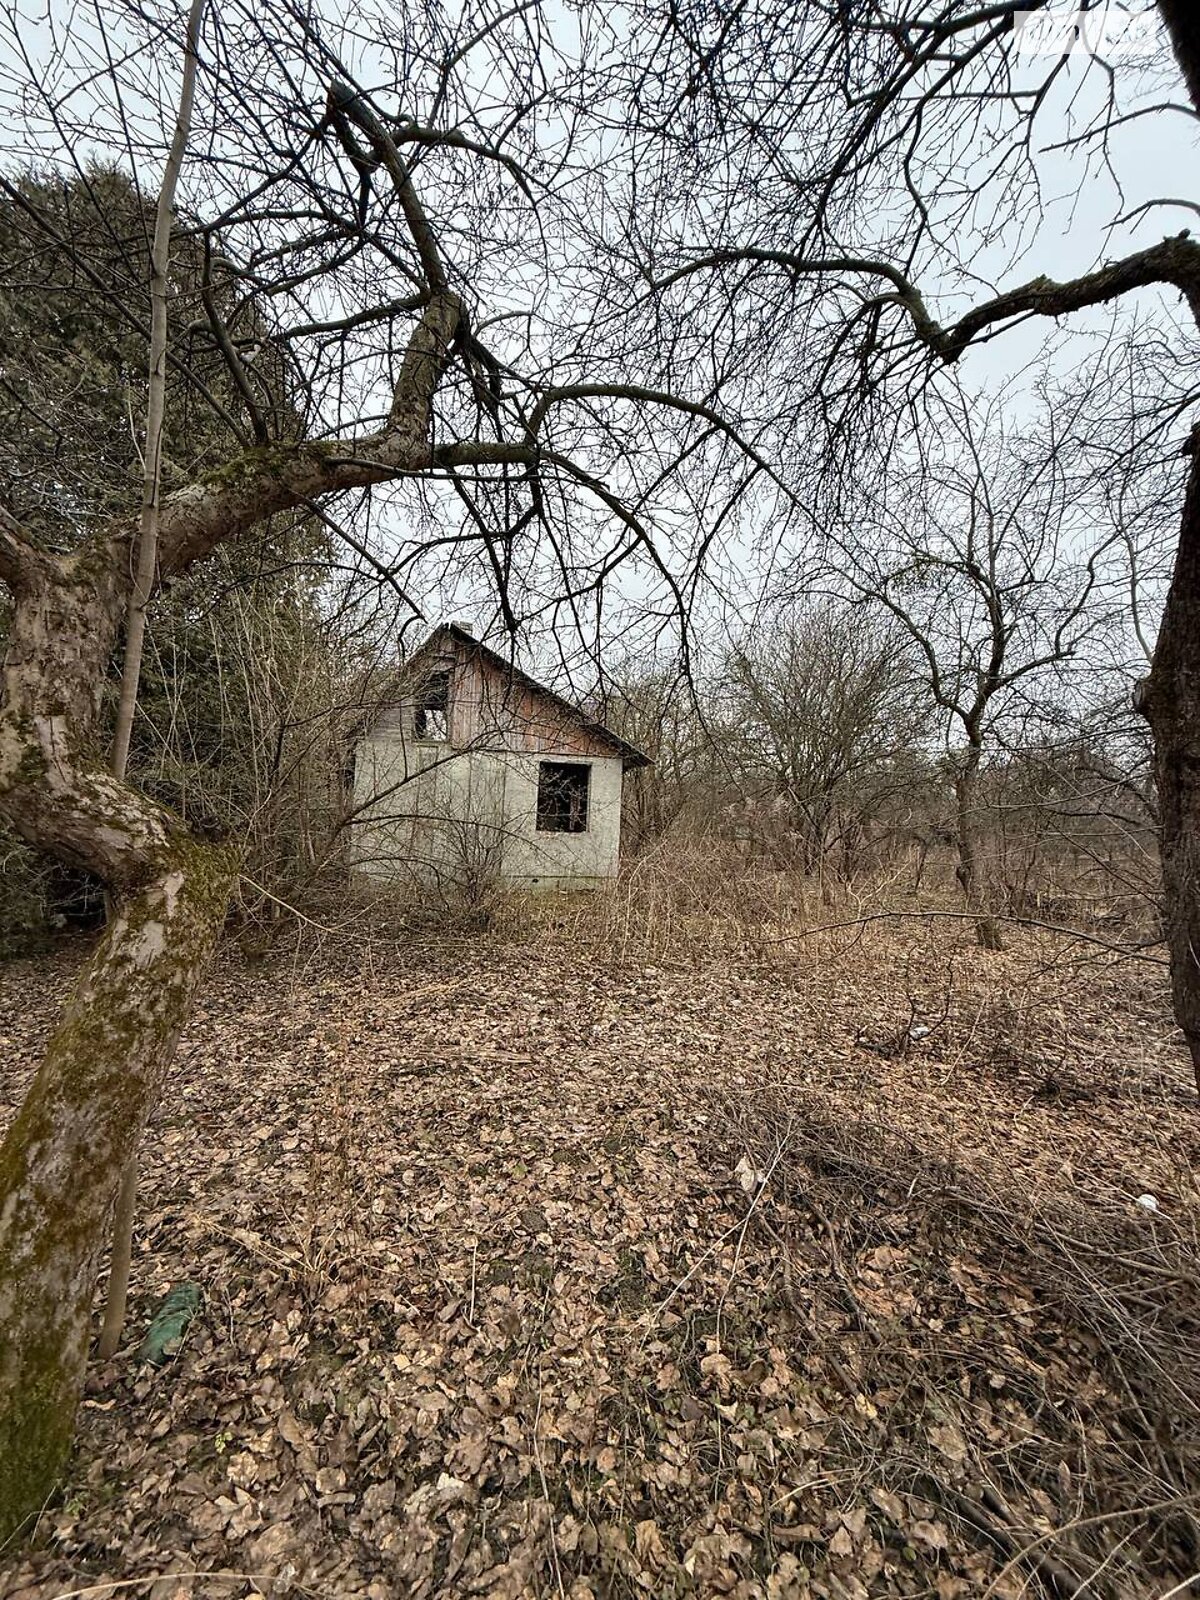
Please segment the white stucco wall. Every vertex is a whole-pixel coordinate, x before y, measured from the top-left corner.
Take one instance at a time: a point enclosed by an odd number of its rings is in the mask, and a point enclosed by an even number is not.
[[[590,768],[587,829],[580,833],[539,832],[536,827],[536,802],[541,754],[477,749],[453,755],[447,745],[407,742],[397,730],[365,736],[356,746],[354,805],[363,808],[351,829],[351,861],[358,874],[379,880],[440,879],[450,882],[473,871],[534,888],[588,887],[617,874],[619,856],[623,763],[619,757],[560,757]]]

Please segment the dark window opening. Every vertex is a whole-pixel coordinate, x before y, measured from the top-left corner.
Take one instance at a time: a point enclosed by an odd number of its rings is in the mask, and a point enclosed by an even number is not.
[[[418,692],[414,714],[414,732],[416,738],[444,742],[448,737],[448,714],[450,679],[450,671],[444,670],[430,675]]]
[[[584,764],[544,761],[540,763],[537,799],[537,830],[581,833],[587,830],[590,767]]]

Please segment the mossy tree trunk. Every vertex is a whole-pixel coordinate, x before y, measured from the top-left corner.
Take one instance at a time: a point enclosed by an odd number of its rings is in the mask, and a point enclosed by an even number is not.
[[[109,772],[100,755],[99,694],[124,613],[128,590],[130,528],[122,527],[72,556],[58,557],[27,543],[11,525],[0,524],[0,572],[15,597],[0,702],[0,814],[26,839],[57,858],[96,872],[110,888],[114,910],[111,923],[48,1045],[40,1069],[0,1150],[0,1536],[40,1508],[57,1477],[69,1446],[84,1369],[97,1264],[120,1175],[137,1145],[224,914],[236,867],[229,849],[194,840],[178,820]]]
[[[101,690],[130,605],[136,523],[132,518],[98,530],[70,555],[46,552],[0,506],[0,578],[14,600],[0,689],[0,815],[25,841],[63,862],[87,868],[105,882],[115,913],[50,1042],[41,1068],[0,1150],[0,1542],[44,1504],[67,1459],[84,1371],[98,1259],[121,1178],[152,1108],[226,909],[238,865],[229,849],[199,841],[175,818],[107,768],[100,714]],[[465,441],[435,448],[428,439],[433,398],[447,366],[462,307],[442,279],[434,283],[410,337],[386,427],[373,434],[324,443],[301,442],[249,448],[220,470],[167,496],[161,505],[156,586],[278,512],[310,507],[314,498],[451,466],[536,462],[537,442]]]
[[[43,1062],[0,1153],[0,1395],[4,1395],[0,1435],[0,1527],[12,1528],[37,1511],[53,1489],[71,1441],[85,1365],[98,1262],[107,1233],[113,1196],[154,1103],[225,911],[234,876],[230,852],[180,839],[163,857],[156,875],[121,903],[47,1048]]]

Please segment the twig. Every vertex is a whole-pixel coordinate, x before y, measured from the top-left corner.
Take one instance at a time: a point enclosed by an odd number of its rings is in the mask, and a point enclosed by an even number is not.
[[[903,911],[888,910],[794,931],[761,942],[766,945],[780,944],[826,932],[862,927],[874,922],[911,919],[922,920],[951,920],[977,922],[980,913],[942,910]],[[1123,945],[1104,940],[1085,931],[1034,919],[999,913],[987,913],[994,921],[1054,933],[1064,937],[1089,943],[1105,950],[1150,964],[1168,967],[1170,962],[1165,958],[1142,954],[1144,947]]]
[[[145,1585],[153,1585],[166,1579],[207,1579],[211,1581],[261,1583],[273,1581],[271,1574],[238,1572],[225,1569],[185,1569],[148,1574],[133,1578],[106,1581],[81,1588],[58,1592],[50,1596],[48,1600],[91,1600],[95,1597]]]
[[[1024,1561],[1034,1568],[1061,1600],[1077,1600],[1095,1593],[1087,1583],[1048,1552],[1037,1547],[1039,1541],[1022,1546],[1019,1530],[1014,1527],[999,1497],[984,1489],[985,1507],[932,1474],[926,1473],[926,1480],[940,1499],[954,1507],[960,1515],[1008,1554],[1010,1559],[986,1592],[990,1595],[999,1581],[1016,1563]],[[1043,1536],[1047,1539],[1058,1535],[1058,1529],[1054,1534]]]

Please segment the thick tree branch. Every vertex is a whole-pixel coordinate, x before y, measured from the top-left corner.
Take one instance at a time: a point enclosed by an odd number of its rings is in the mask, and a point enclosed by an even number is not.
[[[0,505],[0,579],[17,596],[23,593],[35,579],[41,563],[47,559],[26,537],[19,523],[4,507]]]
[[[414,295],[399,299],[395,299],[338,319],[301,323],[282,330],[278,337],[285,340],[317,335],[344,333],[420,309],[427,301],[427,295]],[[196,327],[207,330],[208,323],[198,323]]]
[[[1043,277],[1001,295],[967,313],[948,330],[940,330],[930,339],[923,330],[911,305],[909,309],[919,336],[946,361],[955,361],[978,333],[1022,314],[1056,317],[1092,306],[1104,304],[1135,289],[1157,285],[1174,287],[1184,294],[1194,319],[1200,327],[1200,245],[1183,233],[1078,278],[1061,283]]]
[[[807,258],[797,253],[753,247],[744,247],[715,251],[696,258],[651,284],[651,289],[657,293],[699,272],[727,265],[752,264],[775,265],[795,274],[826,275],[845,273],[881,277],[893,284],[899,294],[910,295],[916,292],[902,272],[888,263],[868,258],[849,256]]]
[[[384,167],[392,181],[430,289],[436,292],[447,289],[447,280],[436,238],[414,188],[407,168],[391,135],[364,98],[346,83],[336,80],[328,87],[327,114],[356,168],[364,172],[371,162]],[[358,127],[371,143],[370,156],[365,156],[354,140],[350,127]]]
[[[530,435],[536,438],[550,409],[558,404],[595,398],[608,398],[658,406],[705,420],[728,437],[759,466],[766,467],[749,443],[745,441],[722,414],[701,402],[690,401],[665,391],[630,384],[610,383],[593,383],[558,387],[546,390],[539,398],[526,424]]]
[[[395,132],[396,143],[412,143],[431,148],[447,148],[459,150],[499,164],[509,172],[530,201],[534,202],[533,185],[544,188],[544,183],[531,176],[518,162],[498,149],[467,137],[457,130],[442,130],[413,123],[406,123]]]
[[[907,312],[918,340],[943,362],[955,363],[978,334],[1021,315],[1059,316],[1113,300],[1137,288],[1158,285],[1175,288],[1185,295],[1194,319],[1200,327],[1200,245],[1184,233],[1062,284],[1042,276],[972,309],[951,326],[942,326],[932,317],[918,288],[890,263],[855,257],[806,258],[797,254],[751,248],[710,253],[676,270],[653,285],[660,290],[696,273],[727,265],[758,264],[777,266],[798,277],[860,276],[882,278],[893,289],[877,297],[876,303],[896,303]]]
[[[463,320],[463,306],[458,296],[443,288],[432,296],[409,342],[402,364],[389,415],[389,429],[406,434],[411,441],[425,439],[431,415],[432,401],[448,363],[451,346]]]
[[[405,351],[386,427],[376,435],[347,441],[314,441],[269,445],[249,450],[219,470],[165,498],[160,515],[159,561],[162,577],[173,577],[221,543],[249,529],[271,515],[303,507],[330,494],[385,482],[398,476],[427,469],[433,463],[428,438],[434,396],[444,374],[461,317],[461,301],[445,289],[431,296]]]
[[[543,457],[543,453],[535,443],[521,443],[467,440],[449,442],[434,449],[431,456],[431,466],[451,470],[474,466],[531,465]]]

